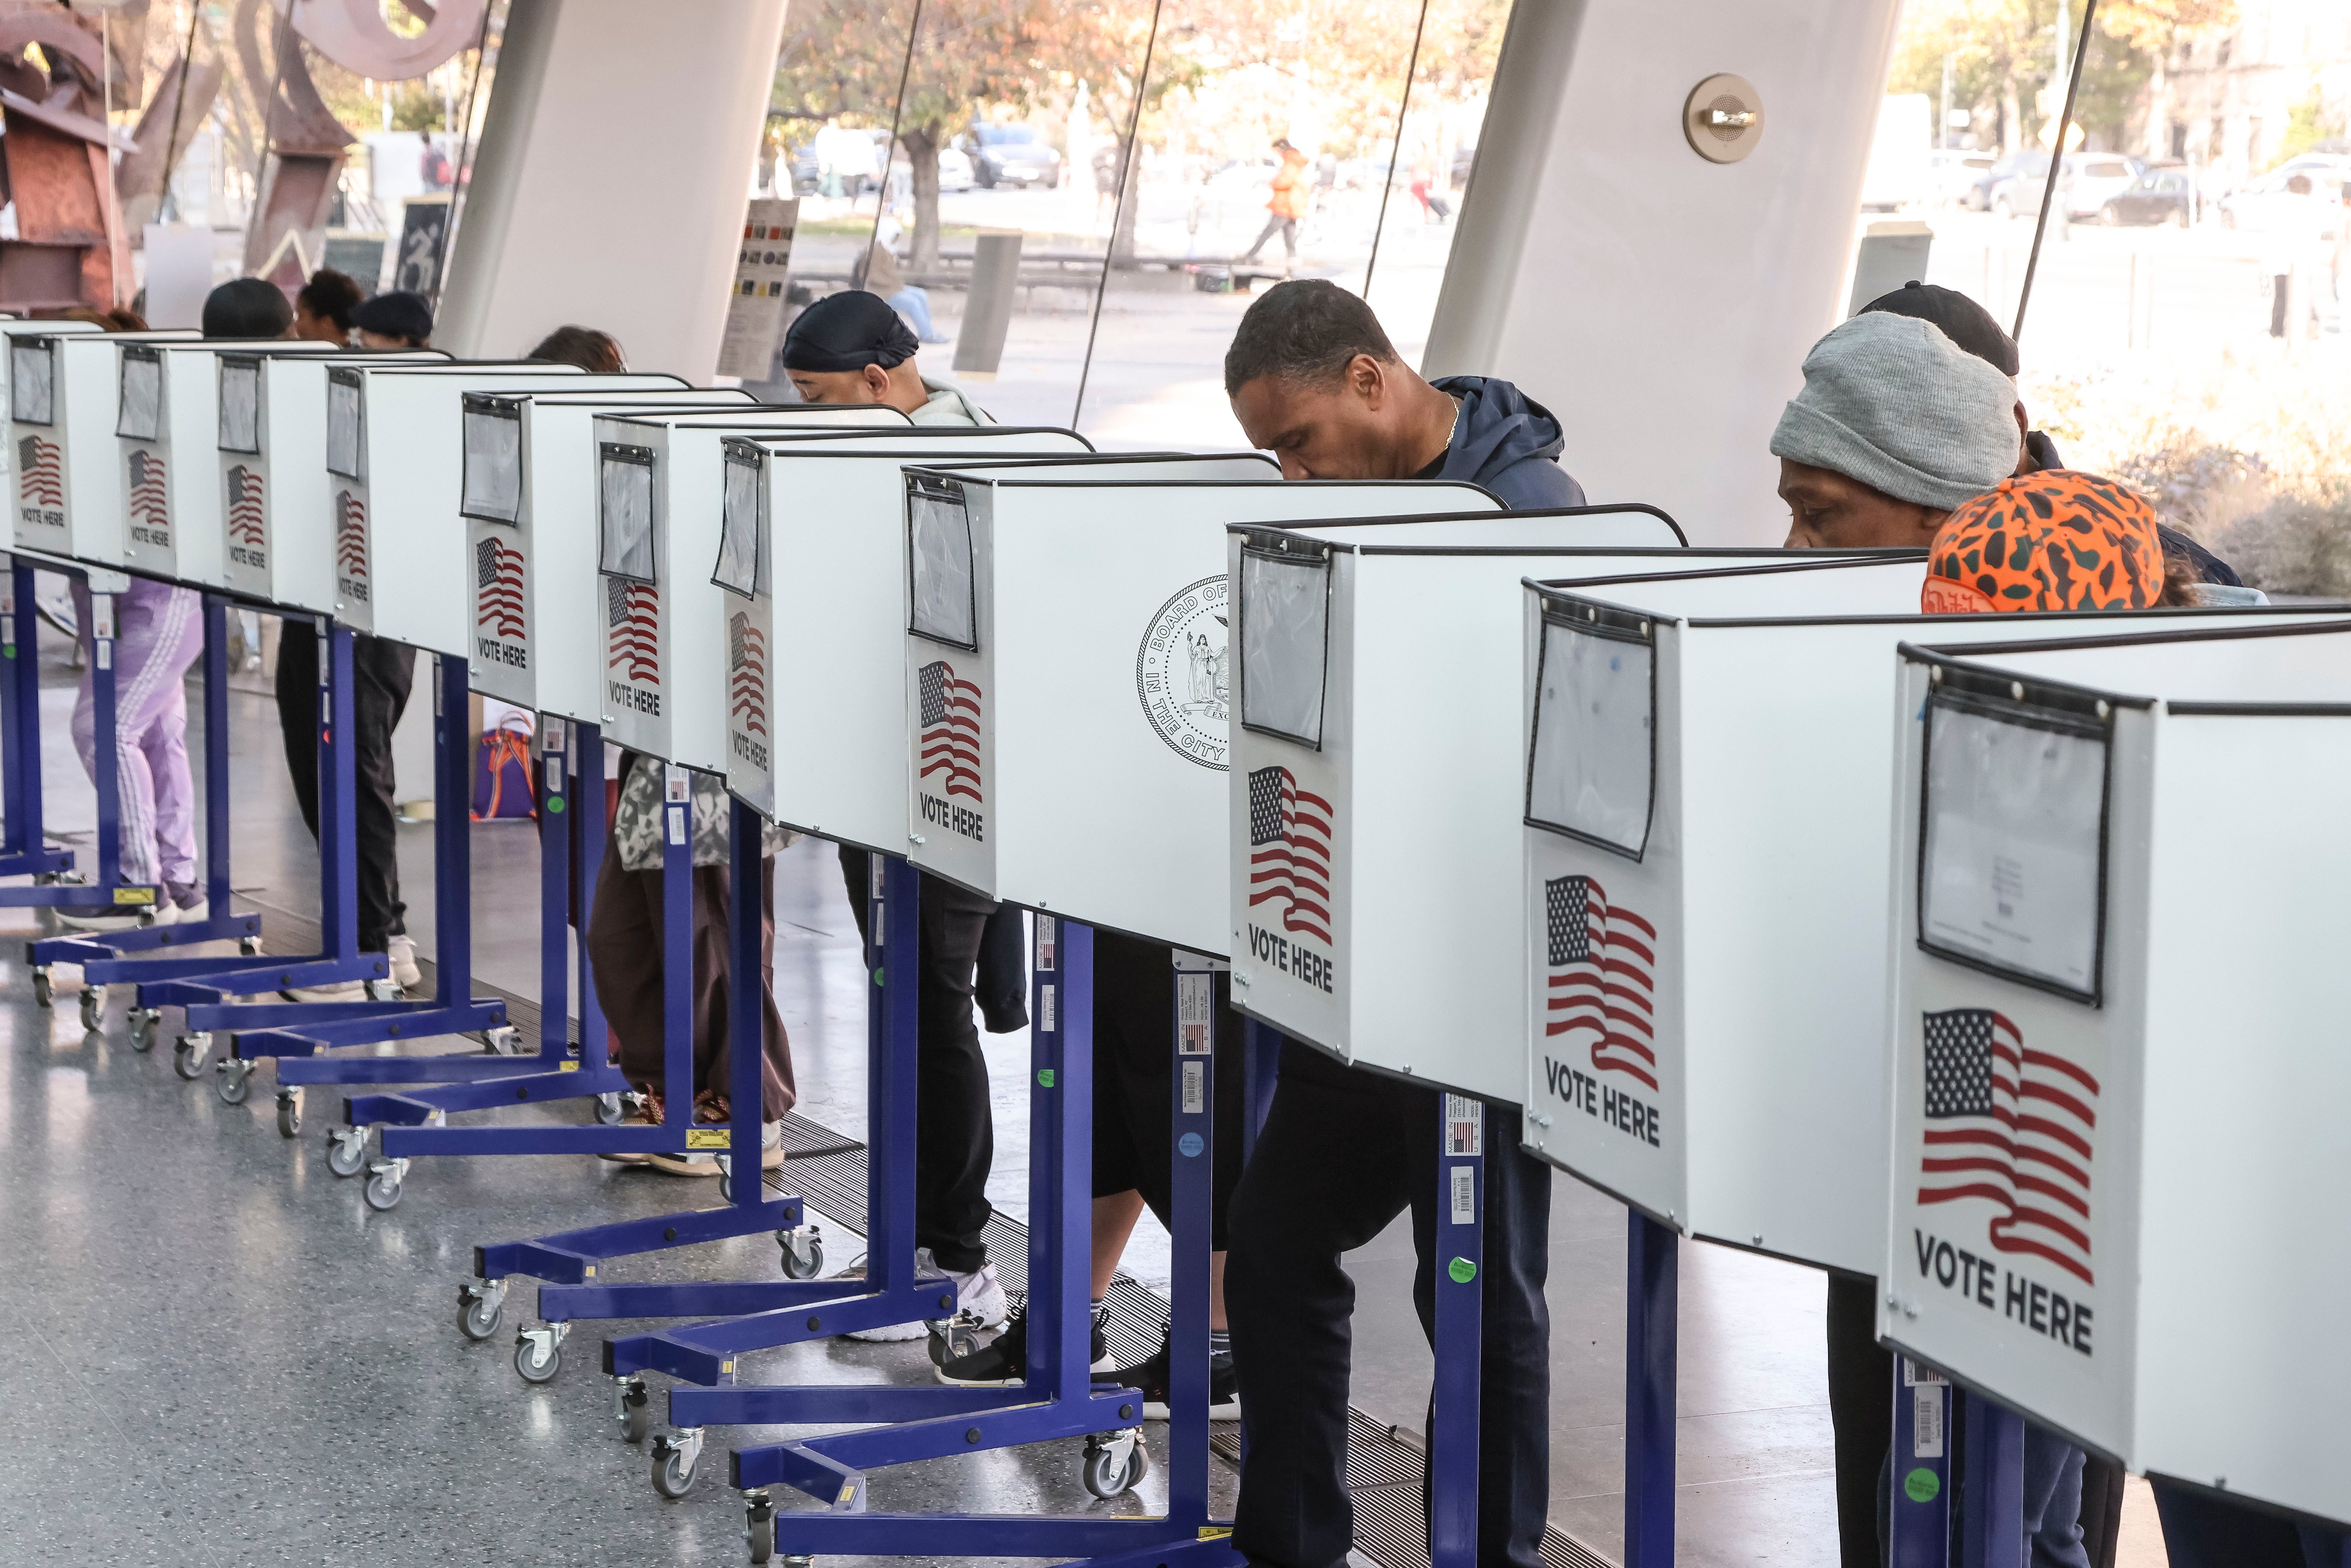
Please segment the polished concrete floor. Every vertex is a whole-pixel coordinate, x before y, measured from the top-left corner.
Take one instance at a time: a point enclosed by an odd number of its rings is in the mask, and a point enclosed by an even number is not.
[[[36,917],[12,913],[0,983],[0,1305],[16,1344],[1,1364],[0,1561],[31,1563],[549,1563],[738,1560],[741,1511],[716,1463],[688,1500],[664,1503],[647,1485],[644,1452],[617,1441],[588,1334],[558,1382],[533,1389],[514,1376],[509,1343],[467,1343],[454,1330],[455,1291],[476,1242],[716,1201],[707,1186],[571,1156],[429,1161],[412,1173],[402,1207],[376,1215],[329,1172],[315,1128],[289,1144],[274,1132],[266,1074],[248,1104],[232,1108],[124,1042],[121,990],[101,1031],[83,1033],[66,982],[56,1011],[37,1010],[15,939]],[[1722,1249],[1685,1245],[1681,1265],[1679,1558],[1689,1564],[1835,1562],[1818,1275]],[[1621,1551],[1623,1209],[1563,1177],[1555,1194],[1550,1295],[1553,1311],[1552,1518],[1609,1557]],[[778,866],[777,980],[808,1116],[862,1136],[864,1033],[853,930],[830,849],[803,843]],[[311,913],[317,864],[287,789],[272,706],[241,693],[231,705],[237,886],[259,908]],[[1096,1504],[1077,1485],[1075,1443],[936,1461],[884,1475],[876,1504],[1006,1511],[1146,1510],[1163,1493],[1156,1470],[1138,1498]],[[1347,1260],[1360,1288],[1354,1403],[1376,1420],[1417,1428],[1430,1362],[1409,1310],[1410,1237],[1400,1225]],[[537,992],[536,840],[528,824],[472,826],[476,974],[527,997]],[[920,1348],[827,1343],[754,1358],[758,1380],[918,1378],[928,1374]],[[1024,1036],[988,1037],[1000,1120],[993,1197],[1015,1218],[1025,1210]],[[52,828],[87,843],[89,791],[63,740],[70,674],[55,666],[44,709]],[[627,1278],[773,1277],[773,1245],[760,1238],[630,1264]],[[431,950],[430,826],[402,829],[411,927]],[[1146,1283],[1165,1280],[1165,1236],[1140,1235],[1128,1263]],[[855,1239],[827,1224],[836,1268],[855,1253]]]

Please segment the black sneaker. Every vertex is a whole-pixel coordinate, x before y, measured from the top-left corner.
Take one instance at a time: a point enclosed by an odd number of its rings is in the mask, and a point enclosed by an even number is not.
[[[1144,1419],[1163,1422],[1170,1419],[1168,1382],[1170,1363],[1167,1342],[1164,1337],[1161,1347],[1151,1356],[1131,1367],[1114,1369],[1105,1379],[1120,1385],[1135,1387],[1143,1393]],[[1239,1420],[1240,1406],[1230,1350],[1210,1354],[1209,1420],[1228,1422]]]
[[[946,1384],[974,1386],[1003,1386],[1019,1384],[1026,1376],[1026,1302],[1013,1308],[1005,1329],[995,1340],[963,1356],[954,1358],[936,1368],[937,1380]],[[1092,1372],[1104,1372],[1111,1366],[1102,1324],[1097,1319],[1092,1325],[1091,1340]]]

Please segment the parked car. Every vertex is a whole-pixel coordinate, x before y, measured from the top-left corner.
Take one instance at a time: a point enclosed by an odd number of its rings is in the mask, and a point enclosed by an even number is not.
[[[2304,154],[2293,159],[2219,201],[2220,226],[2252,232],[2268,232],[2290,222],[2305,223],[2309,220],[2291,216],[2311,205],[2305,197],[2298,207],[2286,184],[2297,173],[2310,179],[2312,195],[2323,202],[2340,204],[2346,177],[2351,177],[2351,157],[2333,154]]]
[[[2192,192],[2189,174],[2183,165],[2151,169],[2128,189],[2108,197],[2094,216],[2102,225],[2139,226],[2166,224],[2184,227],[2190,222]]]
[[[1993,193],[2004,183],[2020,175],[2045,177],[2047,170],[2047,154],[2037,151],[2022,151],[1999,156],[1989,168],[1976,172],[1962,193],[1959,204],[1970,210],[1986,213],[1991,210]]]
[[[1967,205],[1980,208],[1980,203],[1969,199],[1998,161],[1990,152],[1955,150],[1934,150],[1928,153],[1931,199],[1940,205]]]
[[[2085,219],[2095,214],[2109,197],[2130,188],[2144,172],[2140,162],[2114,153],[2066,153],[2060,184],[2071,218]],[[2049,171],[2048,155],[2040,152],[2009,176],[1994,185],[1991,193],[1991,210],[2002,216],[2033,216],[2039,213]]]
[[[939,189],[944,192],[964,192],[971,190],[977,182],[973,162],[968,155],[957,148],[949,146],[941,148],[937,155]]]
[[[1029,127],[977,121],[967,135],[957,140],[956,148],[969,157],[977,183],[985,188],[1003,184],[1056,187],[1061,183],[1062,155]]]

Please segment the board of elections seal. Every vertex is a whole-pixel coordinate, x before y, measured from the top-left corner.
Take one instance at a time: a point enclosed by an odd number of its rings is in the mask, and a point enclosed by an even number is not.
[[[1179,755],[1201,766],[1223,771],[1228,767],[1229,690],[1228,579],[1220,574],[1192,583],[1168,599],[1150,621],[1136,656],[1136,689],[1144,716],[1158,736]]]

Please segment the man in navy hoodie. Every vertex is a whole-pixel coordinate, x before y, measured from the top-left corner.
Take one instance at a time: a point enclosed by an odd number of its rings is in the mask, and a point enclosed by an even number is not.
[[[1226,1296],[1247,1444],[1233,1546],[1253,1564],[1281,1568],[1337,1568],[1349,1561],[1354,1521],[1345,1480],[1353,1284],[1339,1262],[1410,1207],[1417,1260],[1414,1305],[1433,1343],[1439,1113],[1437,1092],[1353,1070],[1293,1041],[1282,1051],[1279,1089],[1229,1208]],[[1366,304],[1323,280],[1281,283],[1248,310],[1226,360],[1226,388],[1250,443],[1277,455],[1286,479],[1441,479],[1480,484],[1514,509],[1583,506],[1583,490],[1555,462],[1564,442],[1559,422],[1506,382],[1469,376],[1426,382],[1402,362]],[[1551,1167],[1521,1153],[1518,1108],[1488,1105],[1477,1560],[1490,1568],[1538,1568],[1548,1501],[1549,1324],[1545,1294]]]

